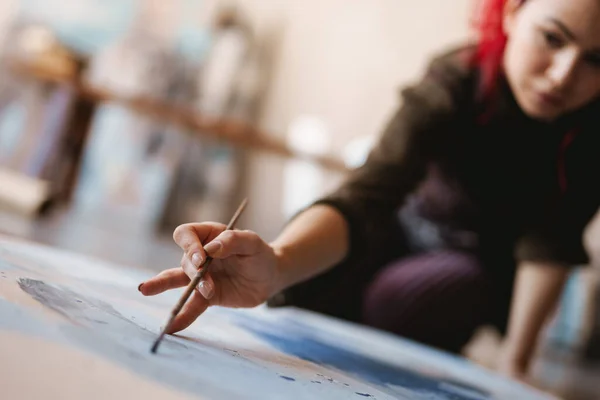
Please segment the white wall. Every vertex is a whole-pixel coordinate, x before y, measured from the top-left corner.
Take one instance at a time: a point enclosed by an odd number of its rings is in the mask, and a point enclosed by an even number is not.
[[[237,0],[254,22],[259,34],[277,27],[282,29],[280,38],[281,52],[274,70],[261,125],[272,134],[283,137],[290,122],[297,115],[308,114],[323,118],[332,134],[333,151],[338,152],[349,140],[360,136],[379,133],[390,114],[398,105],[398,89],[418,77],[430,56],[450,45],[459,43],[468,37],[468,21],[472,0],[422,0],[418,2],[403,0]],[[251,207],[246,224],[270,238],[275,235],[283,222],[280,193],[282,174],[281,162],[275,158],[256,155],[253,160]]]
[[[468,15],[471,1],[423,0],[418,2],[402,0],[291,0],[283,2],[268,0],[238,0],[248,7],[248,13],[255,18],[261,31],[269,24],[276,24],[278,16],[285,21],[281,57],[273,77],[274,81],[263,123],[269,131],[282,134],[290,120],[302,112],[324,117],[332,131],[336,148],[346,143],[350,138],[374,132],[380,128],[382,121],[396,104],[396,89],[419,74],[428,56],[450,44],[459,42],[468,35]]]
[[[17,10],[18,0],[0,0],[0,44],[4,39],[6,31],[14,16]]]

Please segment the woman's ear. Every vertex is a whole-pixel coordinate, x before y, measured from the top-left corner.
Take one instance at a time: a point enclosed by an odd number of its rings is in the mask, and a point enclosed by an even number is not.
[[[506,0],[503,11],[503,16],[502,14],[503,22],[502,20],[503,31],[506,36],[509,36],[513,29],[515,22],[516,16],[524,2],[524,0]]]

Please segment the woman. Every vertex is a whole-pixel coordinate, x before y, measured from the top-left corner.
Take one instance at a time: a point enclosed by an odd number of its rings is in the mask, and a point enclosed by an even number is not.
[[[180,268],[168,270],[139,286],[145,296],[185,285],[208,253],[216,259],[209,275],[173,325],[173,333],[188,327],[208,306],[253,307],[269,299],[271,305],[291,304],[374,326],[449,351],[459,352],[478,326],[491,323],[507,335],[500,369],[513,377],[525,375],[540,328],[558,297],[569,267],[588,261],[582,243],[582,232],[600,204],[600,190],[594,179],[600,165],[597,153],[600,145],[600,2],[596,0],[491,0],[484,3],[478,45],[453,50],[435,58],[419,83],[402,91],[403,103],[364,165],[353,172],[340,188],[297,215],[274,242],[267,244],[252,231],[224,231],[224,224],[198,222],[177,227],[173,237],[184,251]]]

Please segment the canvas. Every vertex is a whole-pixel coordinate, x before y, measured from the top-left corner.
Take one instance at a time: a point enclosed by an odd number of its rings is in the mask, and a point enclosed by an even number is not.
[[[494,399],[548,399],[546,395],[495,375],[461,358],[433,350],[421,345],[370,329],[295,309],[271,309],[260,307],[250,310],[210,309],[189,328],[178,335],[165,337],[156,355],[150,354],[150,348],[181,292],[172,292],[149,298],[143,297],[136,289],[138,284],[152,275],[149,271],[137,270],[3,236],[0,240],[0,387],[2,399],[93,399],[97,398],[176,399],[429,399],[481,400]]]

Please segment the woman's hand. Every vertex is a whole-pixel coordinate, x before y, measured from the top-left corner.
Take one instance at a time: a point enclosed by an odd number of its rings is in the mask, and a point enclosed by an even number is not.
[[[256,233],[249,231],[232,230],[226,231],[226,225],[208,222],[181,225],[175,231],[173,236],[175,241],[184,251],[180,267],[166,270],[139,286],[140,292],[146,296],[156,295],[170,289],[187,286],[208,254],[213,260],[206,275],[173,323],[168,333],[175,333],[188,327],[210,306],[239,307],[254,307],[264,302],[279,290],[278,258],[274,249],[262,240]]]

